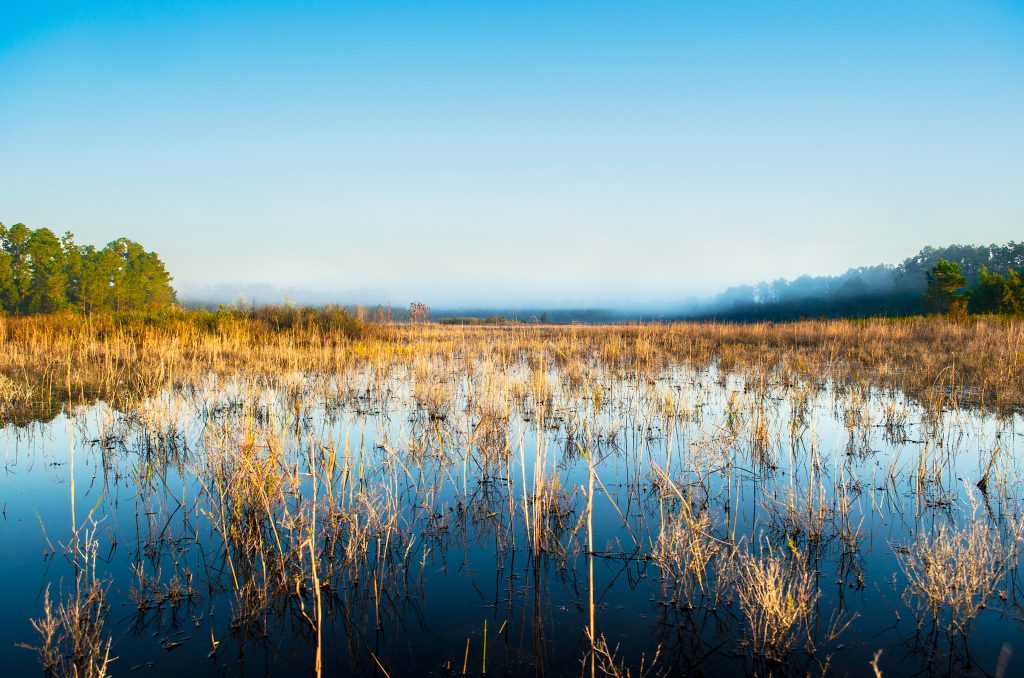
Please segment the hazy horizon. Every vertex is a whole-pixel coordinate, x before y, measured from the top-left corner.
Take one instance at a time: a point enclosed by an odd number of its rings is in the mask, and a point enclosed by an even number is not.
[[[986,247],[992,245],[1006,247],[1008,243],[964,243],[928,244],[895,260],[872,262],[815,276],[805,274],[769,280],[739,281],[706,294],[674,295],[662,292],[645,296],[613,295],[600,296],[596,294],[575,296],[552,294],[534,297],[490,295],[473,302],[439,302],[429,296],[397,297],[384,287],[338,289],[272,285],[264,283],[224,282],[205,286],[175,286],[181,303],[196,306],[209,306],[221,304],[261,305],[287,303],[316,306],[335,304],[352,307],[361,306],[372,308],[378,305],[402,309],[414,301],[428,302],[445,314],[466,310],[472,314],[568,310],[584,310],[605,311],[632,317],[695,313],[699,315],[724,310],[737,300],[726,294],[761,285],[782,282],[790,283],[808,277],[840,280],[844,275],[854,274],[859,278],[864,270],[881,266],[895,268],[927,247],[939,250],[954,245]],[[878,285],[875,281],[866,285]]]
[[[758,3],[534,3],[328,4],[177,2],[127,8],[123,3],[20,3],[0,11],[0,221],[74,232],[79,242],[101,244],[124,235],[159,253],[182,291],[225,284],[313,290],[384,289],[397,305],[418,298],[439,307],[658,304],[710,296],[732,286],[899,261],[929,244],[1007,242],[1024,230],[1024,4],[1009,2],[836,3],[767,8]]]

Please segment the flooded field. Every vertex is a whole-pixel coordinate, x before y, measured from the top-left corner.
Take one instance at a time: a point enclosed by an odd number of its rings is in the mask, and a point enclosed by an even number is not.
[[[1018,578],[1022,532],[1022,326],[1011,322],[957,328],[944,322],[812,323],[739,329],[713,325],[603,328],[391,328],[374,337],[348,338],[306,327],[270,335],[249,327],[164,330],[73,327],[43,330],[27,321],[6,326],[0,402],[4,409],[0,566],[6,582],[3,663],[13,676],[49,669],[58,674],[399,675],[1015,675],[1024,665],[1022,586]]]

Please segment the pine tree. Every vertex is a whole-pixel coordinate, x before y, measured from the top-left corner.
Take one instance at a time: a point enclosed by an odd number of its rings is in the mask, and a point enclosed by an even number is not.
[[[10,257],[13,281],[13,292],[11,296],[11,313],[20,313],[25,311],[25,300],[28,293],[31,280],[31,270],[29,266],[29,259],[26,253],[26,247],[32,232],[24,224],[18,223],[10,227],[6,232],[3,245],[5,250]]]
[[[978,284],[971,291],[969,297],[969,308],[972,313],[999,313],[1001,302],[1004,292],[1006,281],[1002,276],[996,273],[990,273],[986,265],[981,267]]]
[[[1024,284],[1018,272],[1011,269],[1005,277],[996,273],[990,273],[984,265],[981,270],[977,286],[971,290],[969,307],[972,313],[1010,314],[1017,315],[1024,313]]]
[[[67,294],[68,282],[65,270],[65,260],[61,242],[50,229],[43,228],[33,231],[26,244],[25,250],[31,274],[27,296],[22,299],[24,309],[30,313],[45,313],[59,310],[67,306]]]
[[[5,250],[0,248],[0,314],[5,313],[9,314],[17,312],[17,304],[11,255]],[[2,241],[6,231],[2,225],[0,225],[0,243]]]
[[[0,312],[12,314],[53,312],[70,306],[88,313],[101,309],[118,310],[156,310],[169,307],[177,301],[170,283],[172,279],[156,253],[146,251],[139,243],[126,239],[115,240],[99,251],[94,246],[76,246],[72,233],[66,233],[59,239],[50,229],[44,228],[33,231],[21,223],[8,228],[0,224]]]
[[[1024,281],[1019,273],[1014,270],[1010,270],[1007,276],[1000,305],[1000,312],[1008,314],[1019,315],[1024,314]]]
[[[962,274],[960,266],[943,258],[933,268],[926,273],[927,289],[925,296],[926,303],[930,310],[945,314],[961,312],[966,310],[965,304],[966,299],[956,293],[967,284],[967,280]]]

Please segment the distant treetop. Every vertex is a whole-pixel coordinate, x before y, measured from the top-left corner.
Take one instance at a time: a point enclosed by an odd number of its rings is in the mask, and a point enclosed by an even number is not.
[[[140,244],[124,238],[118,239],[98,250],[92,245],[82,246],[76,245],[70,232],[59,238],[48,228],[33,230],[18,222],[9,228],[0,223],[0,311],[9,314],[47,313],[71,308],[87,312],[103,309],[119,311],[138,310],[157,310],[169,307],[177,301],[170,283],[172,279],[156,253],[146,251]]]

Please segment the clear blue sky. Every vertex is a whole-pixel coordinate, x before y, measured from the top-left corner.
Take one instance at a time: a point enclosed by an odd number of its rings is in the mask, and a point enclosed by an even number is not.
[[[0,220],[73,231],[80,241],[101,244],[124,234],[160,252],[182,288],[237,281],[324,288],[385,287],[397,301],[418,297],[436,305],[480,302],[656,300],[715,291],[734,284],[899,260],[926,245],[1024,240],[1024,1],[950,2],[441,2],[61,2],[0,0]]]

